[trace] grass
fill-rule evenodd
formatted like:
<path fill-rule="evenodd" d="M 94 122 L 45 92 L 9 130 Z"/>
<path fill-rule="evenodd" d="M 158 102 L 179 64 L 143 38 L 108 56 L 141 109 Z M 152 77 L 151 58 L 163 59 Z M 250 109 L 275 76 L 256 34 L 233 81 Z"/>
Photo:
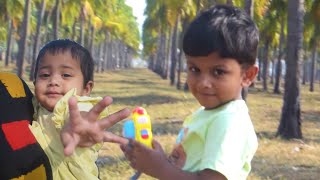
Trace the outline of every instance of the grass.
<path fill-rule="evenodd" d="M 261 84 L 257 82 L 256 87 L 249 90 L 249 95 L 247 101 L 250 110 L 250 114 L 259 139 L 259 147 L 255 156 L 252 162 L 252 170 L 248 180 L 315 180 L 320 178 L 320 91 L 319 84 L 315 85 L 315 92 L 308 92 L 308 86 L 301 86 L 301 107 L 302 129 L 304 139 L 287 141 L 275 137 L 281 113 L 282 103 L 282 95 L 275 95 L 271 91 L 266 92 L 262 91 Z M 174 86 L 170 86 L 168 80 L 163 80 L 153 73 L 146 69 L 132 69 L 128 70 L 117 70 L 95 75 L 95 85 L 92 96 L 100 96 L 109 95 L 113 97 L 114 102 L 109 108 L 111 112 L 117 111 L 124 107 L 133 108 L 137 106 L 144 106 L 152 118 L 154 135 L 157 140 L 161 142 L 166 152 L 169 153 L 173 146 L 178 131 L 184 118 L 193 112 L 199 105 L 189 92 L 177 91 Z M 125 159 L 117 144 L 105 143 L 100 153 L 100 157 L 97 163 L 100 168 L 100 175 L 101 179 L 116 180 L 128 179 L 134 172 Z M 117 134 L 121 134 L 122 123 L 120 123 L 109 130 Z M 140 179 L 154 179 L 143 174 Z M 2 65 L 0 65 L 0 71 L 12 71 L 7 69 L 2 69 Z M 26 83 L 33 89 L 31 81 Z M 270 84 L 268 88 L 273 88 Z M 23 79 L 27 79 L 26 75 Z"/>
<path fill-rule="evenodd" d="M 319 85 L 316 83 L 316 89 L 314 93 L 309 92 L 307 86 L 301 86 L 301 108 L 302 112 L 301 117 L 303 121 L 302 126 L 304 140 L 292 140 L 288 141 L 277 138 L 275 136 L 279 122 L 283 100 L 281 95 L 276 95 L 271 92 L 263 92 L 260 83 L 256 82 L 256 88 L 251 88 L 249 94 L 247 102 L 250 109 L 250 114 L 259 139 L 259 148 L 252 162 L 253 168 L 248 180 L 264 180 L 273 179 L 278 180 L 293 179 L 302 180 L 304 179 L 313 180 L 319 179 L 320 175 L 320 100 Z M 117 110 L 124 106 L 128 106 L 132 108 L 136 106 L 142 106 L 146 108 L 152 119 L 154 128 L 155 138 L 161 142 L 167 152 L 169 153 L 175 140 L 177 132 L 184 118 L 199 106 L 190 93 L 186 93 L 182 91 L 177 91 L 175 87 L 169 86 L 169 81 L 160 79 L 157 75 L 145 69 L 133 69 L 135 70 L 117 71 L 96 75 L 97 83 L 93 94 L 102 95 L 108 94 L 114 97 L 114 103 L 112 109 Z M 100 154 L 101 156 L 101 173 L 103 179 L 128 179 L 134 172 L 128 165 L 117 145 L 106 143 Z M 122 126 L 111 129 L 115 132 L 120 133 Z M 153 179 L 144 175 L 140 179 Z M 269 88 L 273 87 L 269 84 Z"/>

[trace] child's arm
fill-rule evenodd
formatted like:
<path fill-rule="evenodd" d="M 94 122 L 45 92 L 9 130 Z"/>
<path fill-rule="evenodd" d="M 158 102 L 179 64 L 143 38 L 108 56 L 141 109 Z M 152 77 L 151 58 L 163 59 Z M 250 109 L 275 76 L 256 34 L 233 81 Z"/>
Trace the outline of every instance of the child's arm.
<path fill-rule="evenodd" d="M 158 179 L 169 180 L 183 179 L 184 180 L 226 180 L 226 178 L 221 174 L 215 171 L 208 169 L 196 173 L 192 173 L 183 171 L 177 167 L 170 163 L 163 150 L 161 146 L 157 141 L 153 140 L 152 144 L 154 149 L 151 149 L 138 142 L 134 140 L 130 140 L 127 145 L 121 145 L 121 148 L 127 158 L 130 162 L 130 166 L 131 166 L 138 171 L 142 172 Z"/>
<path fill-rule="evenodd" d="M 127 108 L 121 110 L 102 119 L 97 121 L 100 113 L 108 106 L 112 103 L 112 97 L 105 97 L 98 103 L 87 113 L 80 113 L 78 109 L 76 97 L 71 97 L 69 100 L 69 106 L 70 120 L 64 127 L 61 133 L 61 139 L 64 146 L 64 152 L 67 156 L 72 154 L 76 146 L 88 147 L 100 142 L 113 142 L 123 144 L 129 142 L 125 139 L 105 130 L 111 127 L 118 122 L 129 116 L 130 112 Z"/>

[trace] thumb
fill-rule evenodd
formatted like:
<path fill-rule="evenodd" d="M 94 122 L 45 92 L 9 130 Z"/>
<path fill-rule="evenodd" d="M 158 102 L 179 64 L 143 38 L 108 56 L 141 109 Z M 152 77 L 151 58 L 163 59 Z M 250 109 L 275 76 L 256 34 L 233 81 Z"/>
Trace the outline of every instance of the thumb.
<path fill-rule="evenodd" d="M 157 150 L 158 151 L 162 151 L 163 153 L 163 150 L 161 144 L 157 141 L 153 139 L 152 141 L 152 145 L 153 149 Z"/>
<path fill-rule="evenodd" d="M 64 154 L 65 156 L 69 156 L 72 155 L 78 143 L 79 142 L 77 138 L 73 138 L 68 134 L 66 134 L 62 133 L 61 135 L 61 139 L 64 149 Z"/>
<path fill-rule="evenodd" d="M 64 154 L 65 156 L 69 156 L 72 155 L 75 149 L 75 145 L 73 144 L 68 144 L 64 149 Z"/>

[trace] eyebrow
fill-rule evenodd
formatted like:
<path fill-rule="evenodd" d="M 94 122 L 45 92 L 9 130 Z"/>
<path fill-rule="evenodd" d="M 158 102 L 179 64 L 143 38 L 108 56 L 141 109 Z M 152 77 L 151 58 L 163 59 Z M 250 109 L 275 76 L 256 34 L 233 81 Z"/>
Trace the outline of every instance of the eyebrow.
<path fill-rule="evenodd" d="M 59 68 L 62 67 L 64 69 L 75 69 L 71 66 L 65 65 L 61 65 L 63 66 L 59 66 Z M 50 65 L 45 66 L 41 66 L 41 64 L 39 69 L 50 69 Z"/>

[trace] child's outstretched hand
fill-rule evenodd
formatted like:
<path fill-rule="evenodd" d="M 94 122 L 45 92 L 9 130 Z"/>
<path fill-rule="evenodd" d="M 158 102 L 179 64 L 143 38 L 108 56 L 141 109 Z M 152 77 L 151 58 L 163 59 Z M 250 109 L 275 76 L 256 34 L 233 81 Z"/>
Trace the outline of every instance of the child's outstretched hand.
<path fill-rule="evenodd" d="M 67 122 L 61 132 L 61 139 L 64 146 L 64 154 L 67 156 L 72 155 L 76 147 L 76 146 L 87 147 L 91 146 L 97 143 L 104 142 L 113 142 L 121 144 L 127 144 L 128 140 L 105 130 L 111 127 L 118 122 L 122 120 L 130 115 L 130 109 L 125 108 L 98 121 L 97 119 L 102 111 L 108 106 L 112 103 L 112 98 L 106 96 L 89 111 L 90 112 L 85 113 L 79 112 L 76 98 L 72 96 L 69 100 L 69 111 L 70 115 L 68 124 Z"/>
<path fill-rule="evenodd" d="M 130 166 L 139 171 L 154 177 L 159 177 L 159 175 L 158 175 L 163 168 L 169 165 L 169 162 L 160 144 L 155 140 L 152 141 L 152 143 L 153 149 L 149 148 L 146 146 L 132 139 L 130 139 L 128 144 L 121 144 L 121 149 L 124 153 L 126 157 L 130 162 Z"/>

